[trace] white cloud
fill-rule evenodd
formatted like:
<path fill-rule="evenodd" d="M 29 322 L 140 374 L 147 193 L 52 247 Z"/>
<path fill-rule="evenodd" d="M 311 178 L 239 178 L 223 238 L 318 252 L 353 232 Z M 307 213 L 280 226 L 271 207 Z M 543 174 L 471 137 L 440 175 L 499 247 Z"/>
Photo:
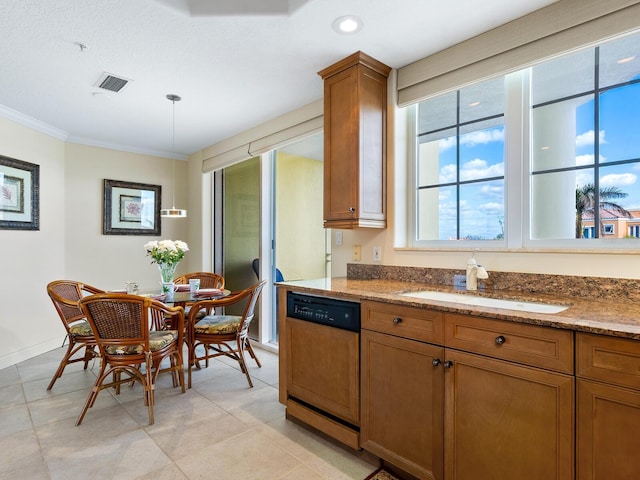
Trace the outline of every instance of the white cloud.
<path fill-rule="evenodd" d="M 504 176 L 504 163 L 499 163 L 490 165 L 484 160 L 476 158 L 467 162 L 461 167 L 460 176 L 461 180 L 468 180 L 492 177 Z"/>
<path fill-rule="evenodd" d="M 461 141 L 463 145 L 468 146 L 474 146 L 480 144 L 485 144 L 493 142 L 500 142 L 504 141 L 504 128 L 493 128 L 489 130 L 482 130 L 468 133 L 461 136 Z"/>
<path fill-rule="evenodd" d="M 439 150 L 442 152 L 447 150 L 456 146 L 456 137 L 449 137 L 440 140 L 438 146 L 439 144 Z"/>
<path fill-rule="evenodd" d="M 439 181 L 441 184 L 455 182 L 456 180 L 456 165 L 449 164 L 442 167 L 440 171 L 439 177 Z"/>
<path fill-rule="evenodd" d="M 621 174 L 611 174 L 601 177 L 600 181 L 600 185 L 604 187 L 616 187 L 620 188 L 624 186 L 627 186 L 635 184 L 637 180 L 637 175 L 630 173 L 625 173 Z"/>
<path fill-rule="evenodd" d="M 503 209 L 503 204 L 494 202 L 490 202 L 480 205 L 477 209 L 487 215 L 499 215 L 503 214 L 504 210 Z"/>
<path fill-rule="evenodd" d="M 594 130 L 590 130 L 576 136 L 575 144 L 577 148 L 594 145 Z M 606 143 L 605 136 L 605 130 L 601 130 L 599 133 L 599 143 L 602 144 Z"/>
<path fill-rule="evenodd" d="M 504 128 L 492 128 L 487 130 L 481 130 L 468 133 L 460 136 L 461 147 L 462 146 L 472 147 L 481 144 L 487 144 L 493 142 L 504 142 Z M 447 150 L 456 146 L 456 137 L 448 137 L 439 141 L 439 148 L 441 152 Z"/>

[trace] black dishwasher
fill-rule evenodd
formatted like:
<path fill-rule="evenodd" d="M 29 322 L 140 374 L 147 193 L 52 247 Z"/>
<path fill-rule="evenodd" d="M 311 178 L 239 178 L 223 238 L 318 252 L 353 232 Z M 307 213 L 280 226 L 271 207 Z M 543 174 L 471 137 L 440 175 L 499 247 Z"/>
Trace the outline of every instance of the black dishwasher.
<path fill-rule="evenodd" d="M 288 292 L 287 299 L 287 316 L 289 317 L 356 332 L 360 331 L 360 303 L 293 292 Z"/>
<path fill-rule="evenodd" d="M 335 437 L 336 431 L 340 431 L 342 441 L 353 448 L 359 448 L 360 400 L 360 303 L 290 291 L 287 294 L 287 317 L 285 323 L 284 336 L 281 340 L 281 356 L 285 363 L 287 417 L 300 420 Z"/>

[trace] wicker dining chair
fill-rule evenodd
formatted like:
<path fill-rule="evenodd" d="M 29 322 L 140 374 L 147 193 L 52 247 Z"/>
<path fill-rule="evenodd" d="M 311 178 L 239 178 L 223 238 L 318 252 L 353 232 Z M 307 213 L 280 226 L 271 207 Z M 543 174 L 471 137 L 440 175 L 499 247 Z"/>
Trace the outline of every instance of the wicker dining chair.
<path fill-rule="evenodd" d="M 219 274 L 211 272 L 191 272 L 175 278 L 173 282 L 177 285 L 189 284 L 190 279 L 200 279 L 200 288 L 210 288 L 223 289 L 225 285 L 225 280 L 223 276 Z M 201 318 L 211 313 L 211 310 L 207 311 L 200 310 L 199 317 Z M 185 306 L 185 318 L 188 314 L 190 309 L 191 302 L 187 302 Z"/>
<path fill-rule="evenodd" d="M 99 392 L 104 389 L 114 387 L 115 393 L 119 393 L 121 385 L 138 381 L 142 385 L 144 401 L 148 408 L 150 425 L 154 423 L 154 388 L 158 374 L 168 372 L 172 373 L 173 387 L 180 386 L 185 393 L 184 370 L 182 352 L 184 329 L 184 311 L 182 307 L 169 307 L 160 302 L 147 297 L 117 293 L 102 293 L 80 299 L 79 304 L 94 332 L 96 342 L 102 356 L 101 368 L 94 385 L 77 420 L 76 425 L 80 425 L 88 409 L 93 406 Z M 166 319 L 170 320 L 173 329 L 165 329 L 164 323 Z M 170 362 L 169 366 L 161 367 L 161 362 L 168 358 Z M 112 375 L 111 382 L 106 380 Z"/>
<path fill-rule="evenodd" d="M 77 281 L 67 280 L 58 280 L 50 282 L 47 286 L 47 292 L 53 303 L 67 333 L 64 341 L 68 340 L 68 347 L 55 373 L 46 390 L 51 390 L 57 379 L 61 377 L 66 366 L 78 362 L 84 362 L 84 367 L 86 371 L 89 362 L 98 355 L 95 350 L 96 344 L 90 325 L 85 319 L 85 315 L 79 306 L 78 301 L 84 296 L 104 292 L 97 288 Z M 73 357 L 84 348 L 83 356 Z"/>
<path fill-rule="evenodd" d="M 188 284 L 190 279 L 200 279 L 200 288 L 212 288 L 223 289 L 225 284 L 225 280 L 223 276 L 215 273 L 209 272 L 192 272 L 175 278 L 174 281 L 175 285 Z"/>
<path fill-rule="evenodd" d="M 209 359 L 224 355 L 234 359 L 239 362 L 241 370 L 245 375 L 250 387 L 254 387 L 245 360 L 244 354 L 246 350 L 260 368 L 261 364 L 255 353 L 248 338 L 248 331 L 250 324 L 254 317 L 254 311 L 257 300 L 266 281 L 263 281 L 253 286 L 220 299 L 198 301 L 192 304 L 187 320 L 187 343 L 189 355 L 188 366 L 188 387 L 191 388 L 192 382 L 192 367 L 200 368 L 200 361 L 204 360 L 207 368 Z M 215 308 L 230 306 L 244 302 L 243 315 L 207 315 L 202 318 L 197 317 L 200 311 L 209 311 Z M 203 346 L 202 354 L 196 354 L 197 346 Z"/>

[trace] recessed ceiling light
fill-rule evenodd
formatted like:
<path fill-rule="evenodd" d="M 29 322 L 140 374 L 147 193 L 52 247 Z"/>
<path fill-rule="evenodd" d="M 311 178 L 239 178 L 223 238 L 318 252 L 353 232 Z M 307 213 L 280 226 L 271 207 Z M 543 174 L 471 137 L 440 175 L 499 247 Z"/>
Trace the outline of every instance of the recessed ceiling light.
<path fill-rule="evenodd" d="M 542 145 L 541 150 L 548 150 L 552 147 L 548 146 L 543 146 Z"/>
<path fill-rule="evenodd" d="M 617 60 L 618 65 L 619 64 L 623 64 L 628 63 L 632 61 L 637 57 L 634 56 L 631 56 Z"/>
<path fill-rule="evenodd" d="M 480 105 L 480 101 L 475 101 L 469 104 L 470 107 L 474 107 Z"/>
<path fill-rule="evenodd" d="M 359 32 L 363 27 L 363 23 L 361 19 L 355 16 L 351 15 L 345 15 L 347 16 L 342 16 L 334 20 L 332 24 L 332 28 L 338 33 L 343 34 L 353 34 Z"/>

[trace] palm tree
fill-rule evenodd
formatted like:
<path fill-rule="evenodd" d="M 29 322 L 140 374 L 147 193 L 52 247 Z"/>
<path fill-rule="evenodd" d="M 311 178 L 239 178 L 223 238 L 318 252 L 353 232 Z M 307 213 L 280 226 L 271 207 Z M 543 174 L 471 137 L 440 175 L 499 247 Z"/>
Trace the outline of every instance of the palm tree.
<path fill-rule="evenodd" d="M 588 212 L 595 210 L 595 185 L 591 183 L 576 188 L 576 238 L 582 238 L 583 234 L 583 215 Z M 616 187 L 599 188 L 599 211 L 606 210 L 614 212 L 620 216 L 631 217 L 631 213 L 618 204 L 611 201 L 617 199 L 624 198 L 629 195 Z M 602 222 L 600 228 L 602 234 Z"/>

